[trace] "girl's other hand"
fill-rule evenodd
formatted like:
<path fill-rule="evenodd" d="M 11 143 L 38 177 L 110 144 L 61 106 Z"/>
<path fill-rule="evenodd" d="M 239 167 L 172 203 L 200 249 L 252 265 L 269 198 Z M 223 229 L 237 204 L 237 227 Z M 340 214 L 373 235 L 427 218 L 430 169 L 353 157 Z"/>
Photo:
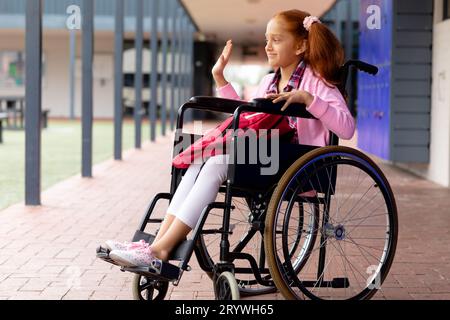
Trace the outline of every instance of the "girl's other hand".
<path fill-rule="evenodd" d="M 282 108 L 281 107 L 281 111 L 285 111 L 288 107 L 290 104 L 294 103 L 305 104 L 307 108 L 308 107 L 310 106 L 314 99 L 314 98 L 309 92 L 301 90 L 295 90 L 295 91 L 280 93 L 282 94 L 272 94 L 266 95 L 266 98 L 271 99 L 273 99 L 272 103 L 277 103 L 282 101 L 286 101 Z"/>
<path fill-rule="evenodd" d="M 226 85 L 226 81 L 224 78 L 224 70 L 226 66 L 227 65 L 231 55 L 233 46 L 232 41 L 233 40 L 228 40 L 223 50 L 223 51 L 218 60 L 214 66 L 212 70 L 212 74 L 216 82 L 219 87 Z"/>

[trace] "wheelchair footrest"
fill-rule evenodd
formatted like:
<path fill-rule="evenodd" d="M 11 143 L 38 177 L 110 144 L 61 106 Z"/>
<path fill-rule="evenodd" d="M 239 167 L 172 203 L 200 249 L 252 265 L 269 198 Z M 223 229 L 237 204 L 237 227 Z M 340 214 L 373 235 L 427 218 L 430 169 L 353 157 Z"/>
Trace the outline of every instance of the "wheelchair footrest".
<path fill-rule="evenodd" d="M 167 262 L 159 260 L 154 260 L 151 266 L 141 267 L 122 267 L 121 270 L 130 272 L 134 273 L 157 280 L 172 281 L 178 280 L 180 275 L 180 268 Z"/>

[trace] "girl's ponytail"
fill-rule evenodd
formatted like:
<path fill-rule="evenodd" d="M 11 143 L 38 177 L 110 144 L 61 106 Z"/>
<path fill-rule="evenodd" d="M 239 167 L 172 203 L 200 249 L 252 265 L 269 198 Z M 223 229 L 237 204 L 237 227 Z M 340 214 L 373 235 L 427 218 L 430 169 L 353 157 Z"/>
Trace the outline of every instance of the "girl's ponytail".
<path fill-rule="evenodd" d="M 276 14 L 273 18 L 283 18 L 289 26 L 289 30 L 300 40 L 307 39 L 307 48 L 304 57 L 305 62 L 309 65 L 314 72 L 329 84 L 336 87 L 340 82 L 339 75 L 339 68 L 343 65 L 345 57 L 343 49 L 339 41 L 328 27 L 314 19 L 309 13 L 298 10 L 288 10 Z M 306 30 L 305 25 L 306 25 L 309 30 Z"/>
<path fill-rule="evenodd" d="M 305 62 L 309 64 L 313 70 L 319 74 L 331 85 L 338 85 L 340 81 L 339 76 L 339 68 L 343 65 L 345 57 L 343 48 L 336 37 L 328 27 L 321 23 L 313 23 L 308 33 L 308 43 L 307 50 L 305 54 Z"/>

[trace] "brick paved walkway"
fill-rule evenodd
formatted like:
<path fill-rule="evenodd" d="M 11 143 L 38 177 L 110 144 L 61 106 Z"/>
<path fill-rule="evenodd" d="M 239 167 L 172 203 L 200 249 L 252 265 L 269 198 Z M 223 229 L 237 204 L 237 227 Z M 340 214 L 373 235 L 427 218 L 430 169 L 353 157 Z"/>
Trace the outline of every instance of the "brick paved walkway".
<path fill-rule="evenodd" d="M 170 161 L 172 133 L 154 143 L 146 143 L 141 150 L 134 150 L 124 153 L 123 161 L 108 161 L 94 167 L 92 179 L 81 179 L 78 175 L 60 183 L 42 193 L 42 206 L 32 208 L 19 203 L 0 212 L 0 299 L 131 299 L 131 275 L 95 258 L 95 248 L 103 241 L 110 238 L 127 240 L 131 237 L 154 193 L 169 191 Z M 399 239 L 395 261 L 388 278 L 377 298 L 400 299 L 450 299 L 450 190 L 436 185 L 383 163 L 382 167 L 393 187 L 399 208 Z M 192 260 L 193 270 L 184 274 L 180 286 L 169 288 L 168 299 L 207 299 L 213 297 L 211 282 Z M 271 294 L 258 299 L 283 299 L 279 294 Z M 160 217 L 164 212 L 164 205 L 157 208 Z"/>

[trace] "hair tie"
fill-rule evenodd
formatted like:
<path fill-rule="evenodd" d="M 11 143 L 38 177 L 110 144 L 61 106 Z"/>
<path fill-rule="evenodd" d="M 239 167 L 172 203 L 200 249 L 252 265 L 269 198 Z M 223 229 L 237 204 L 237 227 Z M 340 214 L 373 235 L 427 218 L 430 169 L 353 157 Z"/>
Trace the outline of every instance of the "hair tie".
<path fill-rule="evenodd" d="M 321 23 L 320 19 L 318 17 L 314 16 L 308 16 L 304 19 L 303 24 L 304 28 L 309 32 L 310 29 L 312 25 L 313 24 L 317 22 L 317 23 Z"/>

